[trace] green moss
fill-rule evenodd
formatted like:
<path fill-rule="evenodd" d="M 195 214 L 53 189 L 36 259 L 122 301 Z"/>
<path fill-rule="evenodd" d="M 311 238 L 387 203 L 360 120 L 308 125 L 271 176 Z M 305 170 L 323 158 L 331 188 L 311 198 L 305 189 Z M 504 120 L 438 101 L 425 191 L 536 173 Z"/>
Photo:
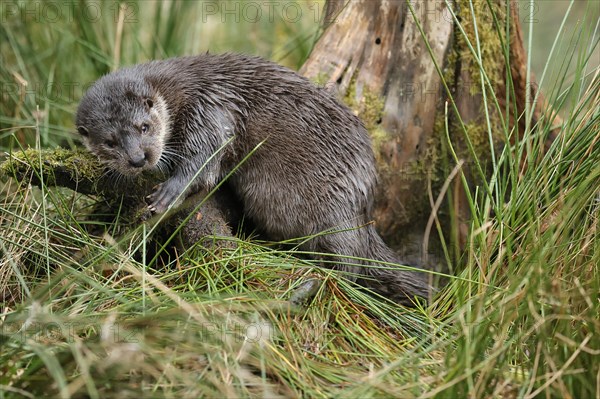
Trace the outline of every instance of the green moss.
<path fill-rule="evenodd" d="M 474 149 L 476 154 L 480 155 L 484 155 L 489 154 L 490 150 L 489 147 L 489 143 L 486 126 L 484 124 L 476 122 L 465 124 L 464 129 L 465 127 L 466 134 L 470 141 Z"/>
<path fill-rule="evenodd" d="M 359 116 L 364 122 L 367 129 L 371 132 L 376 130 L 381 122 L 382 116 L 383 118 L 384 101 L 380 96 L 365 88 L 359 110 Z"/>
<path fill-rule="evenodd" d="M 467 160 L 471 159 L 472 155 L 468 149 L 467 138 L 471 143 L 480 162 L 484 164 L 489 162 L 490 154 L 488 128 L 485 116 L 486 111 L 484 102 L 481 98 L 481 75 L 482 68 L 498 95 L 504 95 L 498 91 L 503 88 L 505 77 L 505 65 L 502 53 L 502 43 L 495 28 L 491 12 L 486 2 L 472 2 L 473 10 L 472 14 L 469 2 L 463 0 L 459 0 L 454 7 L 465 35 L 455 26 L 455 38 L 452 49 L 448 54 L 446 67 L 444 71 L 444 78 L 450 88 L 455 88 L 453 95 L 456 101 L 461 96 L 469 95 L 475 97 L 473 100 L 480 108 L 478 113 L 468 112 L 473 115 L 471 119 L 462 115 L 464 126 L 461 126 L 453 111 L 449 108 L 449 131 L 451 143 L 459 158 Z M 497 113 L 492 101 L 493 92 L 487 90 L 488 104 L 487 112 L 490 118 L 492 137 L 494 144 L 502 142 L 504 138 L 502 131 L 501 115 Z M 446 137 L 445 128 L 445 116 L 443 112 L 439 112 L 435 120 L 433 137 L 437 137 L 445 141 Z M 506 19 L 505 4 L 502 0 L 493 4 L 498 21 L 502 25 Z M 477 51 L 477 40 L 475 32 L 475 26 L 477 28 L 482 64 L 478 63 L 467 42 Z M 473 14 L 477 22 L 476 26 L 473 21 Z M 442 148 L 438 143 L 438 151 Z"/>
<path fill-rule="evenodd" d="M 461 67 L 467 69 L 470 82 L 464 82 L 470 84 L 469 89 L 471 94 L 481 93 L 481 68 L 482 68 L 492 84 L 503 81 L 505 68 L 504 59 L 501 53 L 502 43 L 495 28 L 491 10 L 486 2 L 473 2 L 473 13 L 471 12 L 469 2 L 463 0 L 457 2 L 461 24 L 468 40 L 476 53 L 478 51 L 477 40 L 478 36 L 481 55 L 481 67 L 468 46 L 465 36 L 456 28 L 455 50 L 461 62 Z M 505 8 L 504 1 L 495 2 L 494 12 L 502 25 L 505 20 Z M 473 20 L 473 14 L 477 22 L 476 26 Z M 478 30 L 476 36 L 475 26 Z"/>
<path fill-rule="evenodd" d="M 378 126 L 373 129 L 369 131 L 371 137 L 373 149 L 374 149 L 376 159 L 379 166 L 383 166 L 387 167 L 387 164 L 381 162 L 381 151 L 380 151 L 382 144 L 389 140 L 389 136 L 385 130 L 379 126 Z"/>
<path fill-rule="evenodd" d="M 484 121 L 476 120 L 464 124 L 464 129 L 455 122 L 450 120 L 449 132 L 450 130 L 451 143 L 458 158 L 467 160 L 472 158 L 471 154 L 468 149 L 466 141 L 467 136 L 472 146 L 480 161 L 484 161 L 489 158 L 490 151 L 489 144 L 489 140 L 487 126 Z M 428 153 L 428 162 L 434 163 L 439 160 L 440 156 L 441 144 L 439 140 L 446 140 L 444 115 L 437 117 L 434 126 L 434 133 L 433 138 L 438 138 L 437 143 L 431 147 L 435 147 L 437 152 L 432 152 L 430 156 Z"/>
<path fill-rule="evenodd" d="M 383 112 L 385 103 L 383 98 L 372 90 L 365 86 L 362 89 L 361 97 L 357 100 L 356 83 L 355 77 L 353 77 L 343 100 L 355 113 L 363 122 L 368 131 L 373 134 L 375 130 L 379 128 L 379 125 L 383 116 Z"/>
<path fill-rule="evenodd" d="M 44 150 L 28 149 L 24 151 L 12 153 L 10 158 L 0 165 L 0 175 L 7 175 L 22 174 L 25 168 L 33 169 L 39 173 L 40 159 L 43 166 L 52 169 L 60 167 L 62 170 L 69 171 L 74 180 L 85 180 L 94 181 L 98 180 L 103 172 L 103 169 L 96 157 L 92 155 L 87 151 L 83 149 L 71 150 L 60 148 L 50 150 Z M 56 183 L 48 179 L 46 183 L 51 186 Z M 45 178 L 52 179 L 52 175 L 48 174 Z"/>
<path fill-rule="evenodd" d="M 324 73 L 319 73 L 316 77 L 309 79 L 316 85 L 322 87 L 326 86 L 329 83 L 330 79 L 329 75 L 328 75 Z"/>

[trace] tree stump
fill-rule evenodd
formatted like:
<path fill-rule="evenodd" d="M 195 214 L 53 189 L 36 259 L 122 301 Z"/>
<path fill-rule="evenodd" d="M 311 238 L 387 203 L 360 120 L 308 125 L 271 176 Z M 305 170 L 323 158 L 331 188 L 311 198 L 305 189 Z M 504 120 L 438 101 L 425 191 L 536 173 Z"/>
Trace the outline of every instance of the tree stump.
<path fill-rule="evenodd" d="M 519 123 L 519 131 L 523 132 L 526 92 L 525 53 L 516 8 L 510 7 L 510 66 L 506 67 L 502 48 L 506 10 L 505 1 L 491 1 L 496 20 L 486 2 L 474 2 L 475 26 L 468 1 L 451 1 L 447 3 L 435 0 L 412 1 L 398 0 L 327 1 L 322 34 L 300 72 L 305 76 L 336 91 L 364 122 L 372 137 L 380 179 L 376 203 L 375 217 L 378 230 L 388 243 L 412 257 L 421 256 L 423 234 L 429 221 L 433 203 L 456 163 L 448 153 L 446 138 L 446 109 L 451 144 L 464 162 L 463 171 L 474 184 L 487 177 L 470 167 L 475 155 L 484 166 L 490 166 L 491 153 L 503 145 L 502 115 L 489 106 L 492 141 L 488 136 L 481 82 L 480 67 L 469 49 L 466 37 L 474 47 L 477 34 L 482 44 L 481 63 L 500 102 L 500 109 L 504 110 L 508 80 L 512 74 L 517 109 L 511 109 L 512 123 Z M 436 211 L 445 221 L 446 234 L 455 237 L 457 249 L 465 242 L 469 215 L 465 194 L 458 178 L 447 192 L 447 206 Z M 543 102 L 541 96 L 534 109 L 533 122 L 541 113 Z M 465 32 L 460 31 L 449 5 Z M 467 129 L 462 129 L 459 118 Z M 475 153 L 469 149 L 469 140 Z"/>

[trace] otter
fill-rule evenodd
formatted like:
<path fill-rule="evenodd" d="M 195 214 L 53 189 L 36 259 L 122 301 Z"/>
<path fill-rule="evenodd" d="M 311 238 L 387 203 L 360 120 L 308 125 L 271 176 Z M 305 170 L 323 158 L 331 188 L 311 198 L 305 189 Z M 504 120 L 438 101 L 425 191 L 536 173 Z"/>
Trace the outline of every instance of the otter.
<path fill-rule="evenodd" d="M 410 304 L 416 297 L 427 298 L 429 287 L 423 273 L 395 268 L 377 262 L 402 263 L 380 237 L 371 222 L 377 178 L 374 155 L 369 135 L 361 121 L 330 92 L 285 67 L 257 57 L 229 53 L 218 55 L 208 54 L 153 61 L 117 70 L 97 80 L 83 96 L 76 114 L 76 125 L 85 146 L 110 169 L 126 176 L 135 176 L 147 170 L 163 170 L 169 177 L 148 197 L 150 212 L 159 213 L 165 212 L 178 197 L 212 187 L 239 165 L 238 169 L 229 177 L 228 183 L 242 204 L 244 214 L 272 240 L 284 240 L 298 237 L 315 236 L 303 244 L 302 249 L 314 254 L 336 254 L 335 258 L 319 256 L 323 264 L 348 273 L 347 277 L 396 302 Z"/>

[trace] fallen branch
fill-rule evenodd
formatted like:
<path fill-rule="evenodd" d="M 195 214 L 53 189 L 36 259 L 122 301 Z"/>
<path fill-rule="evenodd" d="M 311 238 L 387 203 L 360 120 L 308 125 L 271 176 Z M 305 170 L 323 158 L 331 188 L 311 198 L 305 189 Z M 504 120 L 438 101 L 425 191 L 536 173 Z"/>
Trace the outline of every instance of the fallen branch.
<path fill-rule="evenodd" d="M 30 149 L 22 152 L 10 154 L 8 159 L 0 165 L 0 176 L 5 175 L 13 177 L 19 182 L 31 184 L 40 187 L 64 187 L 85 195 L 100 197 L 110 204 L 119 204 L 112 209 L 119 212 L 120 223 L 129 227 L 141 224 L 150 217 L 144 199 L 163 178 L 159 175 L 150 173 L 127 179 L 117 179 L 114 174 L 107 171 L 94 156 L 84 150 L 69 150 L 60 148 L 53 150 L 38 150 Z M 207 199 L 205 193 L 194 194 L 164 220 L 162 226 L 168 233 L 176 230 L 184 223 L 180 230 L 180 243 L 185 250 L 202 239 L 204 246 L 212 246 L 214 239 L 204 237 L 214 235 L 224 237 L 233 237 L 230 225 L 236 222 L 239 217 L 238 205 L 227 190 L 220 190 Z M 231 246 L 232 240 L 226 240 L 224 245 Z M 197 205 L 204 200 L 203 204 L 197 209 Z M 196 214 L 190 216 L 191 211 Z"/>

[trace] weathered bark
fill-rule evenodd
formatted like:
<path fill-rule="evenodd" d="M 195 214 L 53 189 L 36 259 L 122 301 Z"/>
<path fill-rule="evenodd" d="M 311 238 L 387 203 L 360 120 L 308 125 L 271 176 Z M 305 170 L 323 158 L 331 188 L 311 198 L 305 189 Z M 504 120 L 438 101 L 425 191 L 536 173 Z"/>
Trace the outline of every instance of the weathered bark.
<path fill-rule="evenodd" d="M 364 121 L 372 134 L 380 178 L 380 185 L 375 215 L 378 230 L 389 243 L 400 244 L 396 235 L 414 221 L 415 214 L 424 215 L 428 207 L 424 180 L 428 172 L 418 162 L 424 160 L 429 148 L 440 97 L 440 79 L 425 45 L 404 1 L 351 1 L 344 3 L 328 3 L 327 15 L 336 16 L 325 30 L 301 71 L 305 76 L 336 88 L 338 92 Z M 437 21 L 427 18 L 422 23 L 427 36 L 435 45 L 433 49 L 435 58 L 441 65 L 451 43 L 453 23 L 443 20 Z M 443 2 L 415 2 L 418 10 L 431 4 L 443 8 Z"/>
<path fill-rule="evenodd" d="M 483 106 L 479 67 L 470 51 L 445 2 L 434 0 L 413 1 L 395 0 L 337 1 L 327 2 L 323 33 L 300 72 L 313 80 L 335 90 L 364 121 L 372 136 L 380 178 L 380 187 L 376 201 L 375 217 L 378 230 L 387 242 L 410 253 L 421 251 L 421 243 L 415 243 L 415 236 L 422 236 L 432 211 L 432 200 L 427 187 L 433 187 L 433 200 L 456 162 L 446 151 L 445 122 L 445 107 L 452 93 L 457 112 L 450 101 L 448 108 L 449 132 L 451 143 L 465 163 L 463 169 L 473 182 L 480 182 L 483 177 L 469 169 L 472 157 L 459 118 L 467 128 L 466 132 L 480 162 L 485 166 L 490 160 L 490 145 L 497 149 L 503 144 L 500 115 L 489 105 L 491 130 L 497 133 L 490 142 Z M 506 70 L 500 38 L 496 31 L 487 2 L 474 2 L 478 38 L 484 44 L 481 55 L 483 66 L 498 98 L 503 100 L 506 90 Z M 517 109 L 511 111 L 521 116 L 525 105 L 525 60 L 521 33 L 514 9 L 510 25 L 511 72 L 515 87 Z M 450 207 L 436 211 L 448 221 L 453 214 L 455 230 L 451 233 L 459 243 L 464 243 L 469 215 L 459 178 L 448 192 Z M 475 43 L 475 30 L 468 1 L 448 1 L 450 6 L 458 16 L 470 42 Z M 505 21 L 505 8 L 503 0 L 492 1 L 502 31 Z M 446 91 L 435 63 L 439 66 L 450 93 Z M 538 116 L 542 105 L 536 105 Z"/>

